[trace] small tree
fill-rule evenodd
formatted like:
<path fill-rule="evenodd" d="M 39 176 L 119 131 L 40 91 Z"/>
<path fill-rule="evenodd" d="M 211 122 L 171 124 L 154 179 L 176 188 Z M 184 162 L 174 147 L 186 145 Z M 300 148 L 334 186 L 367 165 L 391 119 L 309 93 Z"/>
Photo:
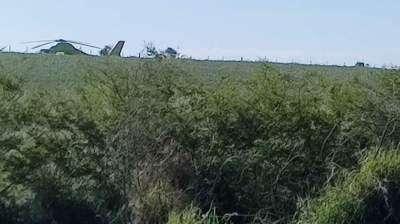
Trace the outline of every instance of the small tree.
<path fill-rule="evenodd" d="M 154 45 L 155 44 L 149 43 L 145 46 L 145 51 L 147 56 L 150 57 L 158 57 L 160 54 Z"/>
<path fill-rule="evenodd" d="M 147 56 L 152 58 L 156 58 L 160 59 L 165 58 L 177 58 L 179 55 L 179 53 L 174 49 L 170 47 L 163 51 L 158 50 L 152 43 L 147 43 L 149 44 L 146 44 L 144 51 Z"/>
<path fill-rule="evenodd" d="M 109 55 L 112 49 L 113 48 L 109 45 L 107 45 L 102 49 L 100 50 L 100 54 L 101 56 L 105 56 Z"/>

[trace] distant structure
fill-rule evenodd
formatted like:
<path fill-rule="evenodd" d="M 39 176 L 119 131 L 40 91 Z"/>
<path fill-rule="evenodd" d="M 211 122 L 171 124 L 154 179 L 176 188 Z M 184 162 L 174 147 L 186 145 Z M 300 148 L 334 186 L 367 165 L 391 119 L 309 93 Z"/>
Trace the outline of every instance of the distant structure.
<path fill-rule="evenodd" d="M 26 44 L 31 43 L 42 43 L 32 48 L 33 49 L 41 48 L 45 46 L 48 45 L 56 43 L 57 44 L 53 46 L 48 49 L 40 49 L 40 53 L 48 54 L 67 55 L 92 55 L 86 53 L 81 50 L 76 48 L 74 45 L 83 46 L 97 49 L 101 49 L 101 48 L 85 43 L 70 40 L 59 39 L 55 40 L 51 40 L 37 41 L 25 42 Z M 107 50 L 106 54 L 101 54 L 101 56 L 116 56 L 121 57 L 121 53 L 125 43 L 125 41 L 120 41 L 114 46 L 116 47 L 112 48 L 111 47 Z"/>
<path fill-rule="evenodd" d="M 37 43 L 41 43 L 38 45 L 31 48 L 33 49 L 37 49 L 48 45 L 55 44 L 57 44 L 48 49 L 40 49 L 40 53 L 50 54 L 77 55 L 87 55 L 86 53 L 76 48 L 74 45 L 84 46 L 92 48 L 101 49 L 97 47 L 89 44 L 70 40 L 61 39 L 57 39 L 55 40 L 48 40 L 34 41 L 26 42 L 23 44 Z"/>
<path fill-rule="evenodd" d="M 365 63 L 363 62 L 357 62 L 355 65 L 355 67 L 365 67 Z"/>
<path fill-rule="evenodd" d="M 169 47 L 163 52 L 166 57 L 173 58 L 177 58 L 178 54 L 178 52 L 174 49 L 170 47 Z"/>

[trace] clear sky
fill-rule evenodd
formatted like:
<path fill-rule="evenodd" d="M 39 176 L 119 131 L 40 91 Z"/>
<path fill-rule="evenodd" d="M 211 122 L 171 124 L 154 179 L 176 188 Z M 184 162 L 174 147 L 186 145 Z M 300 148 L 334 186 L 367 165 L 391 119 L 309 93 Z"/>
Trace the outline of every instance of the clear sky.
<path fill-rule="evenodd" d="M 196 58 L 227 59 L 253 59 L 266 58 L 273 61 L 310 63 L 351 64 L 357 61 L 364 61 L 373 65 L 379 65 L 392 63 L 400 65 L 400 1 L 394 0 L 217 0 L 112 0 L 2 0 L 0 6 L 0 46 L 11 45 L 14 50 L 24 51 L 27 47 L 20 42 L 35 40 L 59 38 L 77 40 L 101 46 L 121 40 L 127 40 L 125 55 L 136 55 L 144 48 L 144 42 L 152 42 L 160 48 L 170 47 L 179 48 L 182 53 Z"/>

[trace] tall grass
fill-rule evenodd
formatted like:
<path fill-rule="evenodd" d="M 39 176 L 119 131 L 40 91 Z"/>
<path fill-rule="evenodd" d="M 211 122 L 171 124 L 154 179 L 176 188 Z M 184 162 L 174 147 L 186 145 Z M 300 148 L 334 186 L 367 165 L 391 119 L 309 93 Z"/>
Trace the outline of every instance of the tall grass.
<path fill-rule="evenodd" d="M 297 223 L 319 223 L 317 224 L 329 223 L 397 223 L 399 219 L 399 194 L 400 155 L 397 149 L 396 150 L 378 151 L 373 150 L 360 160 L 360 168 L 356 171 L 344 174 L 344 177 L 334 186 L 327 187 L 321 196 L 307 202 L 303 205 Z"/>

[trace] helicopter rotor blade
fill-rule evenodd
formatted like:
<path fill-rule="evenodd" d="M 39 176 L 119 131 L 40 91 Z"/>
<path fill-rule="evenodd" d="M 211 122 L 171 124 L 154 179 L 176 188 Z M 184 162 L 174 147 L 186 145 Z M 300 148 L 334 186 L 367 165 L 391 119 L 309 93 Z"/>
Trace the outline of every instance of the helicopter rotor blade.
<path fill-rule="evenodd" d="M 97 49 L 102 49 L 99 47 L 95 46 L 88 43 L 85 43 L 76 41 L 61 39 L 58 39 L 54 40 L 43 40 L 35 41 L 23 42 L 23 44 L 38 43 L 44 43 L 33 47 L 32 49 L 36 49 L 52 43 L 67 43 L 80 45 Z"/>
<path fill-rule="evenodd" d="M 35 46 L 36 47 L 32 47 L 32 49 L 36 49 L 44 46 L 47 45 L 54 43 L 54 41 L 50 41 L 52 42 L 49 42 Z"/>
<path fill-rule="evenodd" d="M 22 44 L 39 43 L 46 42 L 56 41 L 54 40 L 41 40 L 37 41 L 34 41 L 22 42 Z"/>
<path fill-rule="evenodd" d="M 69 43 L 80 45 L 89 47 L 98 49 L 102 49 L 100 48 L 99 47 L 88 44 L 75 41 L 73 41 L 67 40 L 68 44 Z"/>
<path fill-rule="evenodd" d="M 70 40 L 65 40 L 65 41 L 74 43 L 79 44 L 85 44 L 90 45 L 90 43 L 78 41 Z"/>

